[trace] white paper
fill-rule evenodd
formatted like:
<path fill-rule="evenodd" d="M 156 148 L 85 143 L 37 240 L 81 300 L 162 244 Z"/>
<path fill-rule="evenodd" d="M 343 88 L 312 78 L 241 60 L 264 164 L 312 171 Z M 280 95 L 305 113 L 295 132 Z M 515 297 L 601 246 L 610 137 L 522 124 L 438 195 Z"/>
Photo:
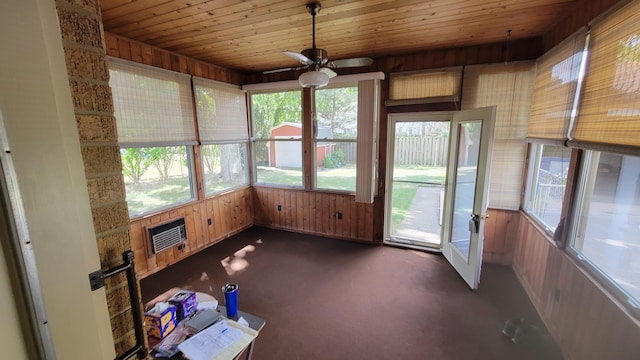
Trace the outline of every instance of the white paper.
<path fill-rule="evenodd" d="M 237 323 L 246 327 L 249 327 L 249 323 L 242 317 L 240 317 L 237 321 Z"/>
<path fill-rule="evenodd" d="M 242 351 L 255 337 L 258 333 L 250 329 L 241 329 L 238 324 L 230 320 L 223 320 L 202 331 L 178 345 L 178 349 L 190 360 L 210 360 L 220 358 L 232 358 Z"/>
<path fill-rule="evenodd" d="M 197 310 L 211 309 L 216 310 L 218 305 L 218 301 L 216 300 L 212 301 L 200 302 L 197 303 Z"/>

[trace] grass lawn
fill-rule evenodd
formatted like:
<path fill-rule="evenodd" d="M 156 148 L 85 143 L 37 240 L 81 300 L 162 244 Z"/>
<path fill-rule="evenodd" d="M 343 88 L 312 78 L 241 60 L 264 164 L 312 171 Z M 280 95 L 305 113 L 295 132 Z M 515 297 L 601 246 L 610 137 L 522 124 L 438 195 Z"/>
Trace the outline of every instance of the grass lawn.
<path fill-rule="evenodd" d="M 126 199 L 128 206 L 130 216 L 141 214 L 148 211 L 187 201 L 192 199 L 190 185 L 188 177 L 180 177 L 178 178 L 170 178 L 166 180 L 143 181 L 135 185 L 129 182 L 125 182 L 126 192 Z"/>
<path fill-rule="evenodd" d="M 126 182 L 127 199 L 130 215 L 136 215 L 151 210 L 190 200 L 192 196 L 188 177 L 179 177 L 160 181 L 145 181 L 136 185 Z M 355 165 L 349 165 L 344 167 L 335 169 L 320 169 L 317 174 L 318 188 L 350 191 L 355 191 L 356 178 L 355 171 Z M 444 183 L 445 167 L 409 166 L 401 166 L 395 166 L 394 181 L 416 181 L 421 182 Z M 418 184 L 409 184 L 396 182 L 392 192 L 393 197 L 392 206 L 392 226 L 397 226 L 403 219 L 417 191 Z M 257 167 L 258 182 L 288 186 L 302 186 L 302 171 L 298 169 L 282 169 L 266 167 Z"/>
<path fill-rule="evenodd" d="M 395 229 L 403 220 L 416 194 L 418 187 L 423 186 L 415 183 L 404 183 L 400 181 L 426 182 L 444 185 L 446 174 L 446 167 L 437 167 L 410 165 L 396 165 L 394 169 L 391 211 L 391 229 Z"/>
<path fill-rule="evenodd" d="M 355 165 L 348 165 L 343 167 L 334 169 L 328 169 L 320 168 L 317 174 L 317 187 L 323 189 L 329 189 L 349 191 L 355 192 L 356 176 L 356 170 Z M 289 186 L 302 186 L 302 171 L 299 169 L 284 169 L 272 167 L 258 167 L 257 178 L 259 183 L 275 184 Z"/>

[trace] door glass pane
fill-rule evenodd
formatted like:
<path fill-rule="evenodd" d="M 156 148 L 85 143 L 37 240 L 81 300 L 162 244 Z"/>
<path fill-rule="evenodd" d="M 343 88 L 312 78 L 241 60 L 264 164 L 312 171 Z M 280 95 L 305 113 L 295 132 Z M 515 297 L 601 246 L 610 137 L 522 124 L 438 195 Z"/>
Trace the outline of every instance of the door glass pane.
<path fill-rule="evenodd" d="M 402 122 L 396 123 L 393 173 L 392 186 L 391 215 L 389 226 L 389 235 L 396 240 L 406 240 L 418 245 L 439 247 L 441 242 L 441 231 L 447 158 L 447 151 L 449 144 L 449 122 L 437 122 Z"/>
<path fill-rule="evenodd" d="M 458 136 L 458 158 L 456 164 L 454 197 L 453 206 L 453 214 L 451 234 L 451 243 L 463 254 L 464 258 L 468 261 L 471 232 L 470 231 L 470 222 L 473 211 L 478 162 L 479 158 L 479 150 L 481 130 L 481 121 L 473 121 L 460 124 Z"/>

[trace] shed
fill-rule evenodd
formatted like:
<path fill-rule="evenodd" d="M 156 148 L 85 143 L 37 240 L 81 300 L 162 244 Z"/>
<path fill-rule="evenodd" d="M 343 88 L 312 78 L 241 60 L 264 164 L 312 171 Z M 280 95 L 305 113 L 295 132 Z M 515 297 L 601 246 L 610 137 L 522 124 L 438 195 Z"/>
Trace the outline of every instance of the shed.
<path fill-rule="evenodd" d="M 269 166 L 283 168 L 302 168 L 302 145 L 301 141 L 272 141 L 267 144 L 269 153 Z M 302 127 L 300 123 L 285 122 L 271 129 L 271 139 L 302 139 Z M 325 157 L 335 151 L 335 143 L 329 142 L 318 142 L 316 145 L 316 164 L 323 164 Z M 318 138 L 325 139 L 333 139 L 333 133 L 329 127 L 318 126 Z"/>

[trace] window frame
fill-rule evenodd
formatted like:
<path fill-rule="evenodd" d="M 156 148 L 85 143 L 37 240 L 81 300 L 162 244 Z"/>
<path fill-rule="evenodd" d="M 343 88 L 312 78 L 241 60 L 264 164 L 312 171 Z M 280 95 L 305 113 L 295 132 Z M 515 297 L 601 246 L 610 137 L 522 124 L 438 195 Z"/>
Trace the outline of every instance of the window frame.
<path fill-rule="evenodd" d="M 577 238 L 577 234 L 581 226 L 584 226 L 582 221 L 589 212 L 584 210 L 584 206 L 585 202 L 590 202 L 593 194 L 593 189 L 598 172 L 597 171 L 600 156 L 602 151 L 586 149 L 581 151 L 581 157 L 579 164 L 576 182 L 573 191 L 574 198 L 571 207 L 571 217 L 568 224 L 568 229 L 566 243 L 566 251 L 573 260 L 602 286 L 610 294 L 616 299 L 636 318 L 640 318 L 640 298 L 635 297 L 617 283 L 613 278 L 597 265 L 575 246 Z M 618 155 L 629 155 L 613 152 L 608 153 Z M 630 156 L 640 157 L 638 154 Z"/>
<path fill-rule="evenodd" d="M 234 141 L 232 142 L 213 142 L 200 144 L 200 153 L 202 172 L 203 191 L 205 198 L 212 197 L 220 194 L 250 186 L 251 181 L 249 171 L 250 166 L 249 157 L 249 141 Z M 243 171 L 244 177 L 242 183 L 222 189 L 209 192 L 207 189 L 207 172 L 205 167 L 204 154 L 204 147 L 209 146 L 214 146 L 235 145 L 239 145 L 243 146 L 243 159 L 244 165 Z"/>
<path fill-rule="evenodd" d="M 131 215 L 129 205 L 127 205 L 130 221 L 140 218 L 163 212 L 164 212 L 170 209 L 194 202 L 198 200 L 197 187 L 197 183 L 195 167 L 194 145 L 186 145 L 182 144 L 178 145 L 167 144 L 169 145 L 139 146 L 120 146 L 121 150 L 132 148 L 172 147 L 176 147 L 185 148 L 185 152 L 187 157 L 187 168 L 189 172 L 188 176 L 190 189 L 190 198 L 183 201 L 174 202 L 166 205 L 149 209 L 149 210 Z M 123 185 L 125 185 L 125 193 L 127 192 L 126 185 L 123 180 Z M 126 178 L 123 172 L 123 179 Z"/>
<path fill-rule="evenodd" d="M 327 139 L 317 137 L 318 133 L 317 108 L 316 107 L 317 103 L 316 92 L 321 91 L 342 88 L 354 88 L 358 91 L 358 82 L 343 82 L 318 89 L 314 89 L 312 92 L 312 113 L 313 131 L 311 140 L 312 144 L 311 149 L 316 151 L 318 142 Z M 312 190 L 321 192 L 323 191 L 335 193 L 348 194 L 352 195 L 356 193 L 356 188 L 357 184 L 356 180 L 357 176 L 357 166 L 354 170 L 354 190 L 335 189 L 333 188 L 319 187 L 317 178 L 318 170 L 317 156 L 311 156 L 312 160 Z M 356 92 L 356 137 L 345 139 L 331 139 L 331 142 L 340 143 L 353 143 L 356 149 L 356 155 L 358 150 L 357 141 L 357 125 L 358 121 L 359 99 Z M 357 154 L 356 156 L 356 165 L 357 163 Z"/>
<path fill-rule="evenodd" d="M 129 212 L 130 221 L 143 217 L 163 212 L 193 202 L 198 201 L 200 196 L 197 185 L 199 181 L 196 168 L 195 149 L 198 145 L 196 125 L 194 115 L 194 91 L 191 80 L 191 75 L 117 58 L 110 57 L 110 76 L 115 71 L 126 77 L 119 78 L 122 82 L 114 82 L 117 77 L 111 76 L 109 84 L 114 94 L 114 112 L 118 120 L 116 126 L 118 130 L 118 142 L 120 149 L 139 148 L 177 147 L 184 148 L 187 157 L 188 181 L 190 189 L 190 198 L 147 210 L 133 215 Z M 124 101 L 120 102 L 116 101 L 119 95 L 126 96 L 128 89 L 138 89 L 137 77 L 143 78 L 155 85 L 159 82 L 171 84 L 175 83 L 177 91 L 167 93 L 159 86 L 149 86 L 143 90 L 148 93 L 142 95 L 136 93 L 141 104 L 137 103 L 130 109 Z M 169 96 L 169 100 L 177 102 L 180 112 L 169 115 L 152 102 L 148 104 L 144 102 L 148 99 L 153 98 L 156 93 L 161 99 Z M 141 105 L 147 116 L 140 119 L 131 120 L 133 116 L 124 116 L 129 112 L 134 112 Z M 158 113 L 144 109 L 145 105 Z M 118 113 L 119 110 L 125 111 L 121 117 Z M 120 173 L 125 176 L 122 168 Z M 157 131 L 147 131 L 152 128 Z M 150 117 L 149 113 L 155 115 Z"/>
<path fill-rule="evenodd" d="M 305 189 L 305 175 L 306 175 L 304 163 L 304 147 L 307 140 L 304 137 L 305 126 L 304 119 L 304 97 L 303 90 L 298 87 L 278 87 L 265 90 L 251 90 L 247 91 L 247 105 L 249 133 L 249 161 L 251 165 L 250 186 L 258 186 L 297 189 Z M 283 139 L 268 137 L 256 137 L 254 133 L 254 122 L 253 99 L 254 94 L 255 95 L 281 93 L 286 92 L 295 92 L 299 93 L 300 105 L 300 119 L 301 133 L 299 138 Z M 274 141 L 274 148 L 276 142 L 299 142 L 301 149 L 300 185 L 290 185 L 277 183 L 263 182 L 258 181 L 258 162 L 256 159 L 256 150 L 259 143 L 264 143 L 269 144 Z"/>
<path fill-rule="evenodd" d="M 527 174 L 525 185 L 524 197 L 522 203 L 522 209 L 543 228 L 546 233 L 555 237 L 556 231 L 561 230 L 561 224 L 566 213 L 565 206 L 566 208 L 567 194 L 573 190 L 570 185 L 571 173 L 572 151 L 570 148 L 566 148 L 569 153 L 567 168 L 567 175 L 565 179 L 565 186 L 562 192 L 563 194 L 562 198 L 560 215 L 557 223 L 553 229 L 553 224 L 548 224 L 539 216 L 535 212 L 533 204 L 536 200 L 535 189 L 537 184 L 545 146 L 551 146 L 565 149 L 562 146 L 539 143 L 529 143 L 529 162 L 526 168 Z"/>
<path fill-rule="evenodd" d="M 240 87 L 219 81 L 193 76 L 192 81 L 192 88 L 197 125 L 200 142 L 199 148 L 200 162 L 204 198 L 212 197 L 219 194 L 249 186 L 251 182 L 249 176 L 249 120 L 247 114 L 247 99 L 246 94 Z M 207 186 L 207 171 L 205 161 L 205 147 L 213 145 L 217 146 L 232 145 L 241 145 L 244 155 L 241 160 L 245 165 L 243 171 L 244 176 L 243 182 L 218 190 L 208 191 Z M 201 106 L 200 95 L 200 90 L 209 93 L 215 101 L 216 114 L 210 114 L 211 109 Z M 233 106 L 234 101 L 241 106 Z M 241 119 L 245 124 L 237 122 Z M 217 112 L 219 104 L 221 111 Z M 217 157 L 221 160 L 219 153 Z"/>

